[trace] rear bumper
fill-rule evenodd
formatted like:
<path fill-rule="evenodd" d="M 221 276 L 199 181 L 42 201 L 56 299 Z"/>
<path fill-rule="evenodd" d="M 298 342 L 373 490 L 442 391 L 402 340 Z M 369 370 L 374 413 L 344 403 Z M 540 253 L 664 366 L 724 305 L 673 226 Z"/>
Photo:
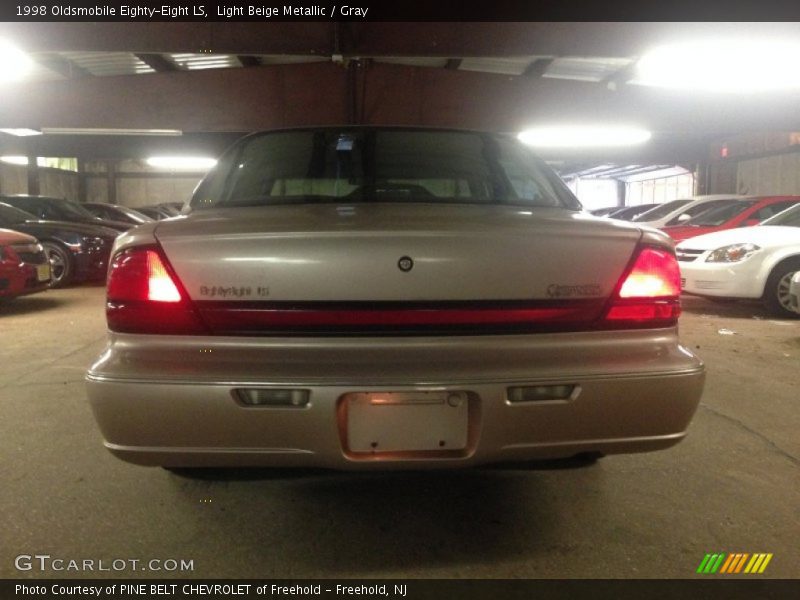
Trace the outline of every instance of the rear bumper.
<path fill-rule="evenodd" d="M 499 462 L 570 456 L 581 452 L 622 453 L 668 448 L 682 439 L 701 396 L 705 370 L 697 357 L 679 345 L 674 329 L 644 331 L 436 338 L 315 338 L 269 339 L 114 335 L 108 348 L 87 373 L 88 395 L 108 449 L 122 459 L 141 464 L 172 466 L 284 466 L 350 469 L 456 467 Z M 469 401 L 467 446 L 457 452 L 351 454 L 347 449 L 348 435 L 342 396 L 354 392 L 406 392 L 410 391 L 455 391 L 465 393 Z M 232 389 L 244 386 L 310 389 L 310 404 L 303 408 L 244 407 L 233 398 Z M 576 385 L 570 399 L 513 404 L 506 399 L 509 385 Z"/>

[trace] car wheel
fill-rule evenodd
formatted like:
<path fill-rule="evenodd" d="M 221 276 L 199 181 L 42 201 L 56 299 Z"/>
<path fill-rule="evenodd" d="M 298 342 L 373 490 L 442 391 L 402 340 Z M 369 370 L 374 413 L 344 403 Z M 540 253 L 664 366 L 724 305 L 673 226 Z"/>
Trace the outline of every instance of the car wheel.
<path fill-rule="evenodd" d="M 768 311 L 776 316 L 786 318 L 800 318 L 800 314 L 794 311 L 792 307 L 789 291 L 792 277 L 800 268 L 800 261 L 793 260 L 784 262 L 775 267 L 768 278 L 765 288 L 763 299 L 765 305 Z"/>
<path fill-rule="evenodd" d="M 61 287 L 67 285 L 72 279 L 74 268 L 73 260 L 69 252 L 61 245 L 56 242 L 47 241 L 42 244 L 51 266 L 51 282 L 50 287 Z"/>

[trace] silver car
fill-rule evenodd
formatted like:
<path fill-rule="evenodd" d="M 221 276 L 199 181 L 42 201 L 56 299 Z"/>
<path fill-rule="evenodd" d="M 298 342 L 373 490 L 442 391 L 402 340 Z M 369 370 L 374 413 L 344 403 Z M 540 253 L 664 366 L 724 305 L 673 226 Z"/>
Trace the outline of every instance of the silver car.
<path fill-rule="evenodd" d="M 133 463 L 171 467 L 234 466 L 307 466 L 349 469 L 449 468 L 520 460 L 646 451 L 671 447 L 684 437 L 704 387 L 704 366 L 678 339 L 680 275 L 670 239 L 658 231 L 588 215 L 554 173 L 513 138 L 486 133 L 405 128 L 344 127 L 288 130 L 250 135 L 233 146 L 197 188 L 186 216 L 139 226 L 116 239 L 107 292 L 108 346 L 87 373 L 88 394 L 108 450 Z"/>

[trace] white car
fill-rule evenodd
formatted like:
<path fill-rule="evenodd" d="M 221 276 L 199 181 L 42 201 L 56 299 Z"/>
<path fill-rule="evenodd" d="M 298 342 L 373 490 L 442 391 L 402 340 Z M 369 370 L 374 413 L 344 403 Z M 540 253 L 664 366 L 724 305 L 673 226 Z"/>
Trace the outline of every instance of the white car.
<path fill-rule="evenodd" d="M 793 275 L 800 270 L 800 205 L 796 205 L 757 226 L 731 229 L 698 236 L 683 241 L 675 247 L 681 271 L 681 284 L 684 292 L 703 296 L 729 298 L 762 299 L 768 310 L 775 315 L 795 318 L 799 315 L 793 309 L 789 290 Z"/>
<path fill-rule="evenodd" d="M 800 313 L 800 271 L 797 271 L 794 275 L 791 281 L 790 288 L 790 301 L 795 312 Z"/>
<path fill-rule="evenodd" d="M 705 211 L 723 204 L 731 200 L 744 199 L 745 196 L 730 194 L 719 194 L 715 195 L 704 195 L 670 201 L 665 203 L 637 216 L 633 221 L 638 224 L 646 225 L 657 228 L 679 225 Z"/>

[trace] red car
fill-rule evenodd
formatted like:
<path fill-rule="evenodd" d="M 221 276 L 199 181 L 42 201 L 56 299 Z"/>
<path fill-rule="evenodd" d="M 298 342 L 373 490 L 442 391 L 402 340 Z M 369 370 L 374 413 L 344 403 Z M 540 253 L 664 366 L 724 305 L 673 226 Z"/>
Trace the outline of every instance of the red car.
<path fill-rule="evenodd" d="M 700 214 L 681 225 L 660 228 L 677 242 L 704 234 L 723 230 L 756 225 L 762 221 L 800 202 L 800 196 L 771 196 L 749 198 L 741 200 L 733 200 L 729 203 L 711 209 Z"/>
<path fill-rule="evenodd" d="M 0 229 L 0 300 L 42 291 L 49 287 L 51 276 L 50 265 L 43 248 L 36 238 L 22 233 L 5 229 Z"/>

